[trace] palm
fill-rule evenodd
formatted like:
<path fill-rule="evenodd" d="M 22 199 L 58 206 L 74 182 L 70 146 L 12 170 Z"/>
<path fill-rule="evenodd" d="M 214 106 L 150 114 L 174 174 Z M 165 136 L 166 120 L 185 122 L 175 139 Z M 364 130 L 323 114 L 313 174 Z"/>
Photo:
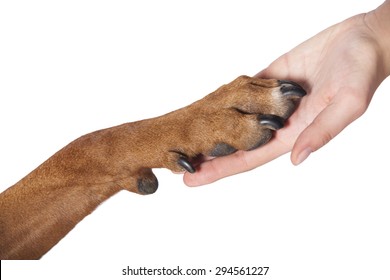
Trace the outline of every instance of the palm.
<path fill-rule="evenodd" d="M 193 175 L 185 174 L 184 179 L 187 185 L 197 185 L 212 182 L 220 178 L 252 169 L 274 159 L 292 150 L 291 160 L 297 165 L 306 155 L 305 150 L 315 151 L 324 145 L 349 124 L 363 113 L 367 107 L 375 90 L 382 80 L 376 76 L 378 66 L 375 47 L 375 42 L 371 37 L 369 28 L 364 24 L 364 15 L 359 15 L 323 31 L 273 62 L 269 67 L 258 74 L 258 76 L 273 78 L 287 79 L 299 82 L 306 88 L 309 94 L 303 99 L 297 111 L 293 114 L 284 128 L 278 131 L 273 139 L 266 145 L 253 151 L 247 152 L 240 151 L 227 157 L 213 159 L 202 163 L 198 172 Z"/>

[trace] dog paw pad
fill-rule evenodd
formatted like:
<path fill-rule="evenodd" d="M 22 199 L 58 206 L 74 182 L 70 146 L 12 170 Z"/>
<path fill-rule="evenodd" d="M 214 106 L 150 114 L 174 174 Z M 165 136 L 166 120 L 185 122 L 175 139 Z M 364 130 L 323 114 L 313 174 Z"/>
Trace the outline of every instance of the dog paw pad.
<path fill-rule="evenodd" d="M 209 154 L 211 156 L 216 157 L 225 156 L 233 153 L 237 151 L 237 149 L 236 149 L 230 145 L 225 143 L 218 143 Z"/>
<path fill-rule="evenodd" d="M 158 187 L 158 182 L 157 178 L 153 175 L 154 176 L 142 177 L 137 180 L 137 185 L 139 193 L 144 194 L 150 194 L 155 193 Z"/>

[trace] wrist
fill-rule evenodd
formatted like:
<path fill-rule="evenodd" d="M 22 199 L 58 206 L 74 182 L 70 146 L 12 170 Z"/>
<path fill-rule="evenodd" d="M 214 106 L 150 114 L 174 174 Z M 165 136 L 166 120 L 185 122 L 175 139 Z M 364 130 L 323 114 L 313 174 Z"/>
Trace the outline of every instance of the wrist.
<path fill-rule="evenodd" d="M 389 18 L 390 12 L 390 0 L 386 0 L 383 4 L 374 10 L 366 14 L 365 20 L 367 25 L 373 33 L 378 44 L 380 51 L 382 59 L 383 65 L 382 64 L 384 75 L 383 79 L 390 75 L 390 16 Z"/>

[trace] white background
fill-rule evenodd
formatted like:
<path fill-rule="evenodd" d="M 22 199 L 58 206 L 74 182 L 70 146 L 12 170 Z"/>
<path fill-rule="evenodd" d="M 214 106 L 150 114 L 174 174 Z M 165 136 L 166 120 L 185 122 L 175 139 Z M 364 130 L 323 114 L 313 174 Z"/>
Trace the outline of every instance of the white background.
<path fill-rule="evenodd" d="M 342 1 L 273 0 L 269 1 L 0 1 L 0 188 L 1 192 L 19 180 L 58 150 L 74 139 L 88 132 L 126 122 L 157 116 L 189 104 L 242 74 L 253 75 L 264 68 L 280 55 L 327 27 L 355 14 L 371 10 L 380 4 L 382 0 Z M 161 186 L 156 194 L 144 197 L 123 191 L 110 199 L 84 220 L 39 262 L 2 262 L 2 279 L 126 279 L 130 276 L 121 276 L 122 268 L 144 266 L 152 268 L 173 267 L 213 269 L 218 266 L 270 266 L 269 275 L 263 279 L 390 279 L 389 176 L 390 137 L 387 131 L 390 81 L 386 80 L 378 90 L 366 114 L 346 129 L 328 145 L 312 155 L 300 167 L 293 167 L 287 155 L 255 170 L 199 188 L 187 188 L 180 177 L 166 170 L 155 170 Z M 211 275 L 189 279 L 215 279 Z M 149 279 L 144 277 L 130 279 Z"/>

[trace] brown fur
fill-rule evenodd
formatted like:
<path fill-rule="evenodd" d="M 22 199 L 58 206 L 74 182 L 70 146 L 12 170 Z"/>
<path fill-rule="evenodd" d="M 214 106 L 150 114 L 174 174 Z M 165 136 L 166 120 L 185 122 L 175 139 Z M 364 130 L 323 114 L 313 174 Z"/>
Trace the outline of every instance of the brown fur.
<path fill-rule="evenodd" d="M 291 115 L 300 96 L 294 95 L 283 95 L 281 89 L 284 84 L 276 80 L 266 80 L 242 76 L 202 99 L 184 108 L 156 118 L 125 124 L 84 135 L 60 150 L 27 176 L 13 186 L 0 194 L 0 259 L 36 259 L 41 257 L 66 235 L 73 227 L 105 200 L 121 190 L 126 190 L 138 193 L 153 193 L 157 187 L 157 180 L 150 169 L 155 168 L 167 168 L 173 171 L 184 171 L 178 163 L 178 158 L 192 159 L 200 154 L 208 155 L 213 154 L 221 155 L 233 152 L 230 148 L 245 150 L 253 149 L 269 140 L 272 134 L 272 127 L 259 123 L 259 115 L 275 115 L 286 119 Z"/>

